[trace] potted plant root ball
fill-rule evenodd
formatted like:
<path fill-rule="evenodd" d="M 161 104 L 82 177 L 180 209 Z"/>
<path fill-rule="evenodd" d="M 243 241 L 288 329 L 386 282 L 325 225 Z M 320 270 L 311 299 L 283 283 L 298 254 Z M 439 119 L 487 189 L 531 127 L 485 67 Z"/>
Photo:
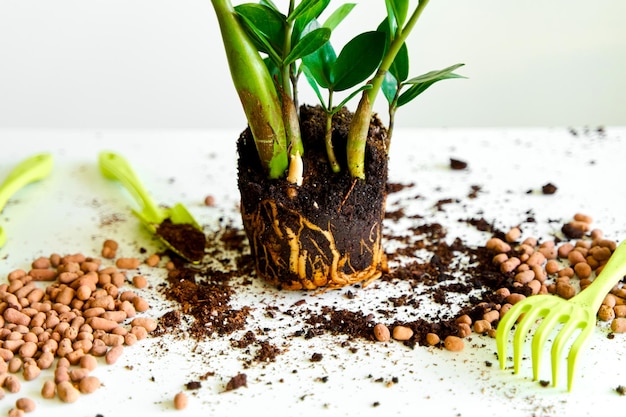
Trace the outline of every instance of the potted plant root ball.
<path fill-rule="evenodd" d="M 211 0 L 220 28 L 231 75 L 249 125 L 238 138 L 238 185 L 241 196 L 241 214 L 258 275 L 270 283 L 284 289 L 329 289 L 357 283 L 367 284 L 380 277 L 385 267 L 385 256 L 382 240 L 386 197 L 388 153 L 396 109 L 412 100 L 438 80 L 460 77 L 453 72 L 460 64 L 412 78 L 408 77 L 408 52 L 405 41 L 428 2 L 423 0 L 412 6 L 409 1 L 385 0 L 386 12 L 377 28 L 357 34 L 336 53 L 330 41 L 332 33 L 356 5 L 347 3 L 338 6 L 323 22 L 318 21 L 331 0 L 290 0 L 288 10 L 283 14 L 270 0 L 233 6 L 229 0 Z M 387 128 L 372 111 L 373 102 L 381 91 L 389 103 L 389 122 Z M 318 104 L 298 105 L 298 86 L 305 81 L 320 99 Z M 347 109 L 347 102 L 359 98 L 358 106 L 353 112 Z"/>

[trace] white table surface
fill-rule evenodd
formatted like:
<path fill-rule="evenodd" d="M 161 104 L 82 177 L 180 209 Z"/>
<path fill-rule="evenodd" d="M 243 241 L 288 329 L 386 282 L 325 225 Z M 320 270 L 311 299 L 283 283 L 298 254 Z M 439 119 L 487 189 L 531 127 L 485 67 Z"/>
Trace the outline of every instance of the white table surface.
<path fill-rule="evenodd" d="M 601 409 L 617 413 L 626 406 L 626 397 L 615 393 L 616 386 L 626 386 L 626 334 L 609 340 L 607 326 L 599 325 L 586 351 L 582 355 L 573 392 L 566 392 L 565 375 L 557 388 L 546 388 L 531 380 L 530 360 L 525 358 L 520 376 L 498 369 L 494 339 L 473 334 L 462 353 L 422 347 L 410 349 L 399 343 L 352 342 L 358 349 L 355 354 L 340 346 L 341 337 L 326 335 L 310 339 L 287 337 L 298 323 L 281 314 L 279 322 L 265 316 L 261 307 L 247 328 L 269 327 L 268 341 L 287 350 L 274 362 L 243 367 L 244 351 L 229 347 L 229 338 L 214 337 L 203 341 L 169 335 L 147 339 L 127 349 L 116 365 L 100 365 L 94 372 L 105 385 L 92 395 L 83 395 L 74 405 L 40 398 L 39 391 L 44 380 L 51 378 L 52 372 L 44 372 L 37 380 L 23 384 L 19 394 L 7 394 L 0 402 L 0 415 L 5 415 L 18 397 L 29 396 L 38 402 L 33 417 L 56 415 L 73 416 L 188 415 L 224 416 L 248 413 L 277 416 L 404 415 L 472 416 L 477 415 L 538 416 L 599 415 Z M 228 223 L 240 228 L 235 173 L 235 140 L 239 131 L 96 131 L 0 130 L 0 182 L 18 161 L 36 152 L 49 151 L 56 158 L 51 176 L 18 192 L 0 215 L 0 222 L 9 238 L 0 251 L 0 276 L 3 281 L 10 270 L 29 267 L 31 260 L 54 253 L 82 253 L 98 256 L 103 240 L 110 237 L 120 242 L 119 256 L 137 256 L 139 247 L 153 253 L 161 249 L 129 212 L 134 203 L 118 186 L 102 177 L 97 168 L 97 152 L 113 149 L 126 157 L 156 201 L 168 204 L 183 201 L 209 233 Z M 626 189 L 623 184 L 626 127 L 606 127 L 602 133 L 595 129 L 558 127 L 535 129 L 445 129 L 397 130 L 392 146 L 390 181 L 416 184 L 405 194 L 390 195 L 389 208 L 404 207 L 407 213 L 425 215 L 423 222 L 442 222 L 451 238 L 460 237 L 468 244 L 483 245 L 487 237 L 457 219 L 481 216 L 505 230 L 533 215 L 536 224 L 525 223 L 525 234 L 546 238 L 577 212 L 590 214 L 607 238 L 620 241 L 626 236 Z M 355 287 L 321 294 L 277 291 L 261 282 L 238 289 L 233 304 L 239 306 L 251 303 L 286 310 L 299 300 L 372 312 L 392 289 L 377 283 L 364 290 Z M 214 372 L 197 391 L 189 392 L 189 405 L 183 413 L 172 407 L 174 394 L 207 372 Z M 172 306 L 156 290 L 139 290 L 153 306 L 147 314 L 156 317 Z M 222 393 L 229 379 L 241 371 L 248 375 L 248 387 Z M 460 198 L 464 203 L 448 205 L 443 213 L 432 209 L 434 203 L 443 198 Z M 462 172 L 449 170 L 449 157 L 466 160 L 470 167 Z M 541 187 L 549 181 L 559 187 L 556 195 L 541 195 Z M 152 287 L 164 280 L 164 271 L 146 274 Z M 477 198 L 469 201 L 465 197 L 473 184 L 483 187 Z M 216 207 L 204 206 L 206 195 L 215 196 Z M 312 352 L 324 353 L 322 362 L 310 362 Z M 342 295 L 348 290 L 357 295 L 352 300 Z M 396 376 L 397 384 L 385 385 Z"/>

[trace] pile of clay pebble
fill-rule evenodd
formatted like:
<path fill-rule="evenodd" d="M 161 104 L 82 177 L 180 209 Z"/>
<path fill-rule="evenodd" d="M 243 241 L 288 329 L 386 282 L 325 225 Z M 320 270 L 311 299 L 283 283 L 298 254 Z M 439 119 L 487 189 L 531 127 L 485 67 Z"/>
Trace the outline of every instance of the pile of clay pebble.
<path fill-rule="evenodd" d="M 100 258 L 76 254 L 63 256 L 56 254 L 34 260 L 29 271 L 18 269 L 8 273 L 8 283 L 0 284 L 0 400 L 8 393 L 19 393 L 21 386 L 19 372 L 25 382 L 37 379 L 43 370 L 54 368 L 54 378 L 43 382 L 41 394 L 44 399 L 58 398 L 64 402 L 75 402 L 81 394 L 91 394 L 100 387 L 100 379 L 90 374 L 100 362 L 115 363 L 122 354 L 125 346 L 131 346 L 156 329 L 157 322 L 145 314 L 149 309 L 147 301 L 127 286 L 132 283 L 136 289 L 146 287 L 146 278 L 140 275 L 128 276 L 130 271 L 138 269 L 140 262 L 138 258 L 116 258 L 117 243 L 112 240 L 105 240 Z M 9 411 L 9 417 L 20 416 L 35 409 L 36 402 L 30 398 L 17 398 L 14 408 Z M 150 267 L 160 262 L 158 256 L 153 255 L 145 260 Z M 110 260 L 111 266 L 104 267 L 102 258 Z"/>
<path fill-rule="evenodd" d="M 533 236 L 522 239 L 522 230 L 518 227 L 511 228 L 503 238 L 491 237 L 484 246 L 493 253 L 492 263 L 499 266 L 501 273 L 514 274 L 514 287 L 528 287 L 530 295 L 541 294 L 552 294 L 567 299 L 572 298 L 578 291 L 574 284 L 577 280 L 579 290 L 586 288 L 601 271 L 617 246 L 615 241 L 604 239 L 602 230 L 591 228 L 592 219 L 589 215 L 578 213 L 561 228 L 568 239 L 556 241 L 546 240 L 540 243 Z M 463 339 L 474 333 L 486 334 L 494 338 L 497 322 L 516 303 L 526 298 L 525 291 L 516 292 L 506 288 L 501 288 L 496 291 L 506 302 L 490 306 L 485 305 L 485 311 L 481 319 L 474 320 L 465 314 L 455 319 L 459 329 L 459 336 L 447 336 L 442 345 L 449 351 L 459 351 L 464 349 Z M 613 333 L 626 333 L 626 288 L 618 284 L 606 296 L 597 314 L 598 319 L 604 322 L 610 322 L 610 327 Z M 374 337 L 381 342 L 393 338 L 400 341 L 407 340 L 413 335 L 411 329 L 403 326 L 396 326 L 390 331 L 384 324 L 380 323 L 374 327 Z M 426 339 L 430 345 L 438 345 L 440 340 L 437 334 L 429 334 Z"/>

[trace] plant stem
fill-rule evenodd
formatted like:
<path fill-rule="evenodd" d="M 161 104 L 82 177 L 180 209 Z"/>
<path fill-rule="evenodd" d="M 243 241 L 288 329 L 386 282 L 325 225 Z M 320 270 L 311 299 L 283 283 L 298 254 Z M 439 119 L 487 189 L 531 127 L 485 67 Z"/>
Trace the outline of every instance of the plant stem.
<path fill-rule="evenodd" d="M 392 103 L 390 103 L 388 112 L 389 116 L 388 126 L 387 131 L 387 137 L 385 141 L 385 152 L 389 153 L 390 144 L 393 132 L 395 121 L 395 114 L 397 109 L 396 104 L 398 95 L 400 90 L 399 89 L 397 94 L 396 92 L 396 97 Z"/>
<path fill-rule="evenodd" d="M 347 148 L 348 152 L 347 156 L 348 164 L 348 168 L 352 177 L 364 179 L 365 175 L 364 169 L 365 151 L 371 116 L 372 107 L 380 90 L 386 73 L 391 66 L 398 52 L 421 15 L 429 0 L 420 0 L 416 8 L 403 28 L 398 28 L 396 35 L 392 40 L 374 77 L 370 82 L 372 88 L 364 91 L 350 126 Z"/>
<path fill-rule="evenodd" d="M 294 102 L 290 96 L 284 92 L 282 92 L 282 102 L 283 120 L 285 127 L 288 146 L 288 153 L 290 157 L 296 154 L 303 155 L 304 153 L 304 149 L 301 137 L 301 133 L 299 121 L 299 116 Z"/>
<path fill-rule="evenodd" d="M 235 14 L 233 6 L 229 0 L 211 0 L 214 9 L 219 23 L 225 50 L 233 82 L 238 94 L 254 139 L 258 154 L 262 164 L 270 178 L 280 178 L 288 167 L 287 146 L 287 141 L 280 99 L 271 76 L 260 55 L 240 24 Z"/>
<path fill-rule="evenodd" d="M 294 98 L 295 93 L 297 89 L 295 84 L 292 89 L 292 81 L 291 76 L 293 64 L 285 65 L 281 64 L 282 92 L 282 101 L 283 121 L 285 126 L 286 132 L 289 156 L 292 157 L 297 154 L 304 155 L 304 149 L 302 144 L 298 113 Z M 293 22 L 288 22 L 285 26 L 284 42 L 283 49 L 285 55 L 291 50 L 291 40 L 293 32 Z M 294 7 L 294 0 L 290 0 L 289 11 L 290 15 Z M 282 59 L 286 58 L 283 55 Z"/>
<path fill-rule="evenodd" d="M 333 129 L 332 126 L 332 118 L 334 113 L 332 105 L 333 94 L 333 90 L 331 88 L 329 91 L 328 105 L 326 115 L 325 140 L 327 155 L 332 171 L 336 173 L 340 171 L 340 166 L 336 158 L 334 151 L 332 140 Z"/>
<path fill-rule="evenodd" d="M 292 97 L 294 96 L 292 94 L 290 72 L 291 65 L 287 65 L 281 64 L 281 68 L 282 87 L 285 93 Z M 291 49 L 291 41 L 293 29 L 293 21 L 288 21 L 285 26 L 284 33 L 283 56 L 280 58 L 284 59 Z M 294 5 L 294 1 L 290 0 L 289 7 L 289 14 L 291 14 L 293 10 Z M 295 92 L 295 85 L 294 90 Z"/>

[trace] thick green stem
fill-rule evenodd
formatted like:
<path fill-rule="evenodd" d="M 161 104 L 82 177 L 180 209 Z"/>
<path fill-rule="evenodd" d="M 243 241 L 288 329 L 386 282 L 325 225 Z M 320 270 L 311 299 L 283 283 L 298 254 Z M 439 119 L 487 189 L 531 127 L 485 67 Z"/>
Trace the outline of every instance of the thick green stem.
<path fill-rule="evenodd" d="M 348 164 L 348 168 L 352 177 L 364 179 L 365 175 L 364 168 L 365 150 L 372 109 L 378 93 L 380 91 L 385 75 L 391 66 L 397 54 L 421 15 L 429 0 L 420 0 L 416 8 L 403 28 L 398 28 L 396 35 L 392 40 L 388 49 L 384 56 L 375 76 L 370 82 L 372 88 L 364 91 L 350 126 L 347 148 L 348 152 L 347 156 Z"/>
<path fill-rule="evenodd" d="M 365 174 L 364 166 L 365 164 L 365 151 L 371 116 L 372 108 L 368 95 L 364 93 L 360 101 L 352 119 L 348 135 L 347 148 L 347 160 L 349 172 L 353 178 L 365 179 Z"/>
<path fill-rule="evenodd" d="M 284 125 L 280 99 L 271 76 L 260 55 L 240 24 L 235 14 L 233 6 L 229 0 L 211 0 L 214 9 L 219 23 L 225 50 L 233 83 L 237 91 L 256 145 L 260 159 L 270 178 L 277 178 L 283 175 L 288 166 L 287 147 L 287 139 Z"/>

